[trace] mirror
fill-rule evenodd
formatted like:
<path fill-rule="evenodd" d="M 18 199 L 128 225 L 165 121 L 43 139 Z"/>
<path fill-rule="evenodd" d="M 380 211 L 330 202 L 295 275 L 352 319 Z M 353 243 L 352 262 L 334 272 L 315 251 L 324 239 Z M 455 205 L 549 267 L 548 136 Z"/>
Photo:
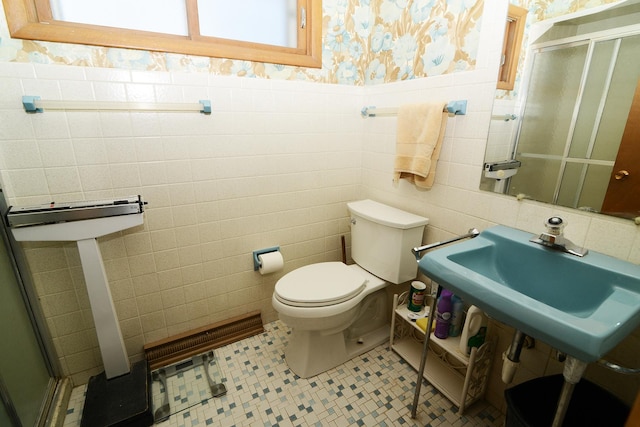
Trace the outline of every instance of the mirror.
<path fill-rule="evenodd" d="M 493 111 L 480 189 L 590 211 L 629 218 L 640 218 L 640 157 L 640 115 L 640 0 L 635 0 L 596 8 L 537 23 L 527 22 L 528 45 L 523 48 L 514 89 L 507 92 L 498 89 Z M 530 12 L 527 20 L 536 19 Z"/>

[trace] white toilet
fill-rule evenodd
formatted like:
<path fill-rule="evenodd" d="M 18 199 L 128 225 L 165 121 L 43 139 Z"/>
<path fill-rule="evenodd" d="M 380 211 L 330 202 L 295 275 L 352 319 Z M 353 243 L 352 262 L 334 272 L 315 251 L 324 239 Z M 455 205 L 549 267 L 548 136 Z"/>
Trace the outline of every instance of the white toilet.
<path fill-rule="evenodd" d="M 276 284 L 272 304 L 282 321 L 291 328 L 291 335 L 285 351 L 285 359 L 290 369 L 299 377 L 308 378 L 337 366 L 377 346 L 389 338 L 387 293 L 384 288 L 390 283 L 398 284 L 413 280 L 417 273 L 417 264 L 411 249 L 421 244 L 424 229 L 428 219 L 370 200 L 347 203 L 351 215 L 352 257 L 357 264 L 348 266 L 340 262 L 327 262 L 308 265 L 297 269 L 285 275 Z"/>

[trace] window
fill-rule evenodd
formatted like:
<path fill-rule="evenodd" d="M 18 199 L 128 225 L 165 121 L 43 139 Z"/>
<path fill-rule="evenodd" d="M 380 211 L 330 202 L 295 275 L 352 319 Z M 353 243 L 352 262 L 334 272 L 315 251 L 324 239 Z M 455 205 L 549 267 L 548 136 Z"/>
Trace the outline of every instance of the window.
<path fill-rule="evenodd" d="M 514 87 L 524 30 L 526 17 L 528 10 L 509 4 L 507 22 L 505 28 L 502 57 L 499 72 L 497 89 L 512 90 Z"/>
<path fill-rule="evenodd" d="M 321 67 L 322 6 L 320 0 L 212 0 L 96 0 L 3 0 L 11 35 L 14 38 L 126 48 L 255 61 L 317 68 Z M 237 33 L 242 28 L 254 31 L 247 33 Z M 277 17 L 265 14 L 279 10 Z M 146 17 L 144 22 L 137 17 Z"/>

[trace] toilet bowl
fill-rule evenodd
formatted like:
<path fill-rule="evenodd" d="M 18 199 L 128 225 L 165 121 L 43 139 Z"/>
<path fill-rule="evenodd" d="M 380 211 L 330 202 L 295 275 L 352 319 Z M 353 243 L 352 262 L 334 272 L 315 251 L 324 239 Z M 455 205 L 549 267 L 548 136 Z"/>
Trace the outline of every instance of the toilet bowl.
<path fill-rule="evenodd" d="M 300 377 L 307 378 L 331 369 L 385 342 L 389 337 L 389 304 L 385 288 L 390 283 L 401 283 L 414 279 L 418 268 L 410 249 L 421 244 L 424 227 L 428 219 L 369 200 L 347 203 L 351 215 L 352 257 L 357 264 L 349 265 L 339 262 L 327 262 L 307 265 L 287 273 L 276 284 L 271 303 L 282 321 L 292 329 L 285 351 L 285 359 L 290 369 Z"/>
<path fill-rule="evenodd" d="M 387 322 L 387 297 L 384 288 L 389 284 L 355 265 L 348 266 L 340 262 L 329 262 L 308 265 L 293 271 L 278 281 L 271 301 L 281 320 L 291 328 L 290 338 L 285 351 L 285 359 L 290 369 L 300 377 L 307 378 L 321 373 L 373 348 L 388 339 L 389 329 Z M 301 288 L 309 288 L 309 292 L 303 292 Z"/>

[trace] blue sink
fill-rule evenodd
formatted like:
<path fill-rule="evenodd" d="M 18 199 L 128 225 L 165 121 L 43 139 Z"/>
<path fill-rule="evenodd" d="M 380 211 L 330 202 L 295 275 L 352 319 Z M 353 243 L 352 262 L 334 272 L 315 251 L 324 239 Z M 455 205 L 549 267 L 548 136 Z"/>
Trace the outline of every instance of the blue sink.
<path fill-rule="evenodd" d="M 504 226 L 495 226 L 485 230 L 476 238 L 428 252 L 419 262 L 419 268 L 425 274 L 466 301 L 477 306 L 494 318 L 585 362 L 592 362 L 603 356 L 640 325 L 640 266 L 592 251 L 582 258 L 529 242 L 532 234 Z"/>

